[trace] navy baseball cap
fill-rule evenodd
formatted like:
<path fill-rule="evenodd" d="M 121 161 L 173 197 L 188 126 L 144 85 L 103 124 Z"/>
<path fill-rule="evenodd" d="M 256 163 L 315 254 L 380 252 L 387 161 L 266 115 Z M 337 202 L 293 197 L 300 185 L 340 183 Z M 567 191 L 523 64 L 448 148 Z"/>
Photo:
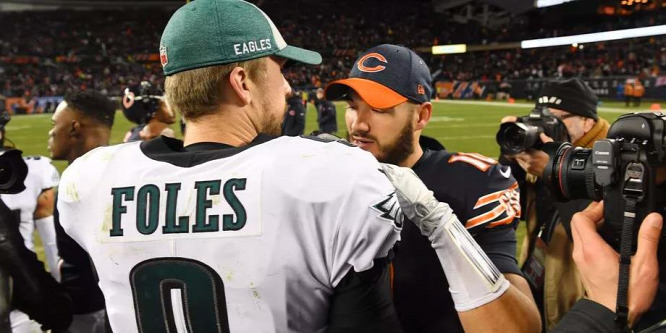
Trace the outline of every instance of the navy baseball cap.
<path fill-rule="evenodd" d="M 352 89 L 367 103 L 373 108 L 382 109 L 390 108 L 407 101 L 411 101 L 418 104 L 428 102 L 432 93 L 432 80 L 429 69 L 423 60 L 413 51 L 403 46 L 384 44 L 372 48 L 363 53 L 356 61 L 347 79 L 337 80 L 328 84 L 325 90 L 325 97 L 329 100 L 340 100 Z"/>

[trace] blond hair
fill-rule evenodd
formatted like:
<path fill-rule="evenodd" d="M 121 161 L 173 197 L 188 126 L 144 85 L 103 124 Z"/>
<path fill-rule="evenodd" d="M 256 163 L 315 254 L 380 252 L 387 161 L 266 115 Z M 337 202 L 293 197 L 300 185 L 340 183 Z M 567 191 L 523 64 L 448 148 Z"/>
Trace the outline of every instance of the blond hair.
<path fill-rule="evenodd" d="M 223 101 L 223 97 L 222 90 L 225 82 L 234 68 L 239 67 L 243 68 L 248 74 L 250 79 L 260 84 L 264 81 L 262 77 L 266 74 L 265 58 L 260 58 L 242 62 L 204 67 L 177 73 L 166 77 L 165 84 L 165 96 L 168 104 L 174 112 L 179 112 L 181 116 L 188 120 L 195 120 L 203 116 L 215 113 L 219 106 Z"/>

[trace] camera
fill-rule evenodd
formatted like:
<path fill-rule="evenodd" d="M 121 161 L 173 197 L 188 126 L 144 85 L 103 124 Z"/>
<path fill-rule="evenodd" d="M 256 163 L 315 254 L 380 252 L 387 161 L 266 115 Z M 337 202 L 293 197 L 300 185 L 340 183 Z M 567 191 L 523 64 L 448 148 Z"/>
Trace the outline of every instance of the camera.
<path fill-rule="evenodd" d="M 2 109 L 0 112 L 0 194 L 14 194 L 19 193 L 25 190 L 24 181 L 28 173 L 28 169 L 26 164 L 22 157 L 22 151 L 4 147 L 5 135 L 5 127 L 11 119 L 11 116 L 7 110 Z M 5 104 L 0 104 L 1 109 Z"/>
<path fill-rule="evenodd" d="M 514 155 L 531 148 L 540 148 L 542 144 L 539 134 L 544 133 L 555 141 L 563 142 L 569 140 L 567 129 L 559 118 L 555 116 L 544 106 L 540 106 L 533 109 L 529 115 L 518 118 L 516 122 L 508 122 L 501 125 L 496 137 L 496 141 L 500 146 L 502 154 L 507 155 Z"/>
<path fill-rule="evenodd" d="M 596 141 L 592 149 L 586 148 L 574 147 L 569 143 L 545 143 L 542 150 L 548 154 L 550 159 L 544 171 L 544 179 L 551 192 L 561 200 L 581 199 L 604 200 L 604 224 L 600 231 L 601 235 L 614 249 L 619 249 L 624 216 L 633 217 L 632 234 L 634 240 L 632 252 L 635 252 L 637 234 L 640 224 L 649 213 L 663 210 L 666 205 L 666 194 L 664 190 L 658 190 L 658 170 L 666 166 L 666 114 L 651 113 L 634 113 L 622 115 L 610 128 L 606 139 Z"/>
<path fill-rule="evenodd" d="M 26 164 L 22 157 L 22 151 L 15 149 L 2 149 L 0 152 L 0 194 L 16 194 L 22 192 L 25 188 L 24 181 L 28 173 L 28 169 Z"/>

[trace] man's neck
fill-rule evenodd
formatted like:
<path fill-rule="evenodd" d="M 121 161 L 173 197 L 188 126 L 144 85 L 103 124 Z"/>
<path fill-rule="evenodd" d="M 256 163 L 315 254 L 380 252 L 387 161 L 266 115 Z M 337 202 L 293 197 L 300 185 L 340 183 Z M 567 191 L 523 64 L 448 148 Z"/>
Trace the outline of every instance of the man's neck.
<path fill-rule="evenodd" d="M 202 142 L 215 142 L 222 143 L 237 147 L 246 145 L 253 141 L 258 135 L 257 127 L 247 115 L 244 110 L 225 110 L 223 114 L 217 113 L 212 115 L 208 115 L 195 120 L 188 120 L 184 140 L 184 146 Z"/>
<path fill-rule="evenodd" d="M 110 141 L 110 129 L 98 128 L 100 129 L 95 129 L 88 132 L 83 135 L 84 140 L 78 148 L 79 149 L 73 149 L 71 155 L 68 159 L 68 164 L 70 164 L 76 159 L 84 155 L 90 151 L 96 148 L 103 146 L 108 146 Z"/>
<path fill-rule="evenodd" d="M 411 168 L 417 163 L 422 156 L 424 152 L 420 145 L 417 144 L 414 148 L 414 151 L 404 160 L 400 163 L 398 165 L 402 167 L 406 167 Z"/>

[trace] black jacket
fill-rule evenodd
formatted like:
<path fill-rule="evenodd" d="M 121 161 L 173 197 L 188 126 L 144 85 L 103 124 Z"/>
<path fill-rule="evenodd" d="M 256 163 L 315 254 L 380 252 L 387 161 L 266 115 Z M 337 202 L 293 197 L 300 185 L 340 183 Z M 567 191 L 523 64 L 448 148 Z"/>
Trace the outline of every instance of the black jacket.
<path fill-rule="evenodd" d="M 294 97 L 290 97 L 287 101 L 287 108 L 282 125 L 282 131 L 283 135 L 292 136 L 298 136 L 304 134 L 305 124 L 305 107 L 302 99 L 300 95 L 295 95 Z"/>
<path fill-rule="evenodd" d="M 334 103 L 325 100 L 321 100 L 316 104 L 317 108 L 317 119 L 320 131 L 326 133 L 332 133 L 337 132 L 338 128 L 337 126 L 336 109 Z"/>

